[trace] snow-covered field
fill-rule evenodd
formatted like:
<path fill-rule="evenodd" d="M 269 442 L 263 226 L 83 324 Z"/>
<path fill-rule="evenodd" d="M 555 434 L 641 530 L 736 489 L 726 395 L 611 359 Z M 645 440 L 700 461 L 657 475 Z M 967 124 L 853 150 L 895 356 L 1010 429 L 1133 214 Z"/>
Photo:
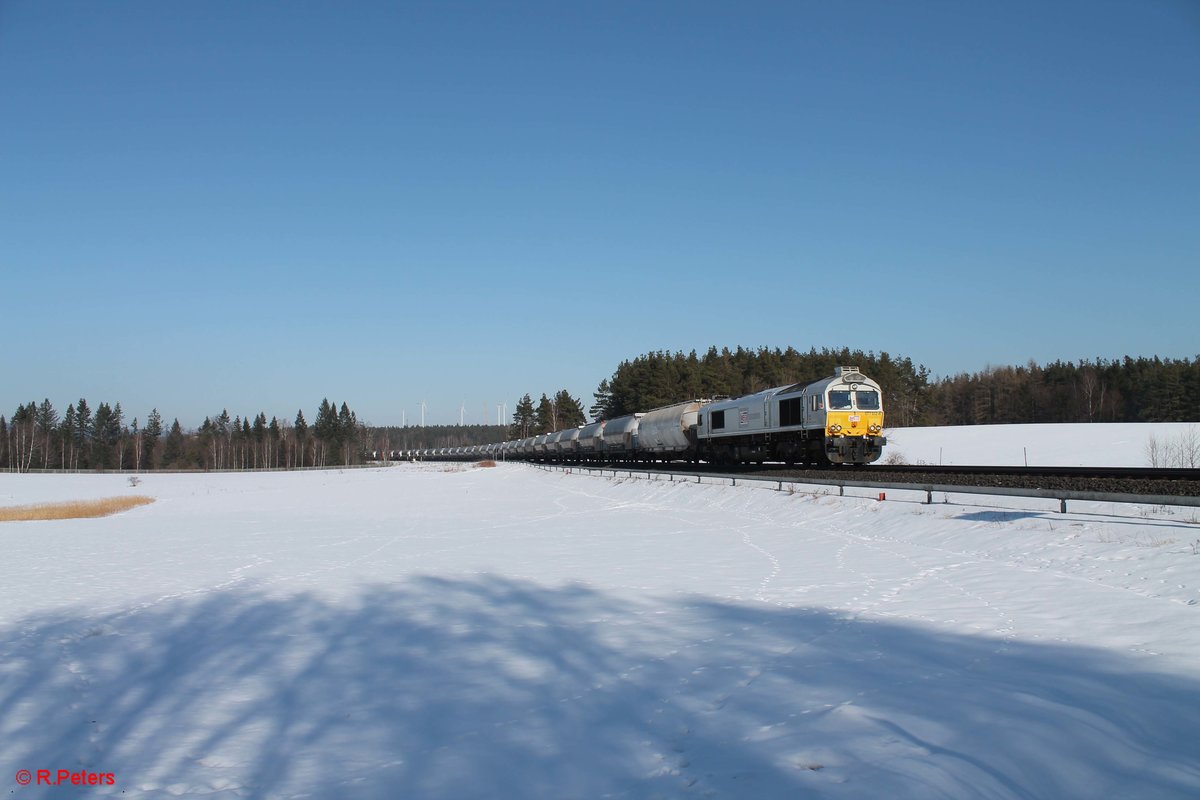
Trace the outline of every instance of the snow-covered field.
<path fill-rule="evenodd" d="M 0 505 L 127 494 L 151 494 L 158 502 L 112 518 L 0 525 L 0 778 L 15 797 L 95 796 L 229 798 L 684 798 L 1194 798 L 1200 796 L 1200 534 L 1196 508 L 1112 517 L 978 497 L 932 505 L 750 488 L 590 477 L 509 465 L 486 469 L 409 465 L 371 470 L 259 474 L 147 475 L 137 488 L 120 475 L 0 475 Z M 37 770 L 112 773 L 112 786 L 38 787 Z M 30 770 L 34 784 L 17 786 L 17 771 Z"/>

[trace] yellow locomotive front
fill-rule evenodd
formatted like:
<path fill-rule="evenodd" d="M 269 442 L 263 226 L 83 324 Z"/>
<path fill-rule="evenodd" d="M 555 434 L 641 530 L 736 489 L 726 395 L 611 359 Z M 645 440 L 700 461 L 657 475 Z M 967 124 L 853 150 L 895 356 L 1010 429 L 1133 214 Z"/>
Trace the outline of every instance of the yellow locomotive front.
<path fill-rule="evenodd" d="M 853 367 L 841 367 L 824 390 L 825 414 L 825 454 L 829 461 L 836 464 L 862 464 L 874 462 L 880 458 L 886 439 L 883 435 L 884 416 L 880 386 Z"/>

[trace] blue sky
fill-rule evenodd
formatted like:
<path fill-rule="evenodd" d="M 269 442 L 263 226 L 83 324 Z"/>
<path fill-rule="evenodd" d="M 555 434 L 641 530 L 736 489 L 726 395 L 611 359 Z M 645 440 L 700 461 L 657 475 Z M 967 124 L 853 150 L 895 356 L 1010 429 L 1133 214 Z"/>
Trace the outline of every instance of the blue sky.
<path fill-rule="evenodd" d="M 309 415 L 326 395 L 377 425 L 416 421 L 423 399 L 431 422 L 495 420 L 497 405 L 566 388 L 585 402 L 620 361 L 651 350 L 747 346 L 850 347 L 908 356 L 940 375 L 1037 360 L 1200 354 L 1200 6 L 1190 0 L 941 2 L 297 3 L 0 1 L 0 414 L 29 399 L 108 401 L 143 419 L 152 406 L 190 428 L 226 407 L 232 414 Z"/>

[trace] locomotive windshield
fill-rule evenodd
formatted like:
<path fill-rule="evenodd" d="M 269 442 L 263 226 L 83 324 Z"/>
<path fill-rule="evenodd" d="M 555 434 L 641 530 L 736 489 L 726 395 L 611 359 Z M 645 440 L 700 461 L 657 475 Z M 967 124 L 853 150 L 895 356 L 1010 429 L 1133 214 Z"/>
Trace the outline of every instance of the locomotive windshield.
<path fill-rule="evenodd" d="M 844 390 L 833 390 L 828 392 L 829 408 L 833 410 L 848 410 L 854 408 L 861 410 L 875 411 L 880 409 L 880 397 L 878 392 L 873 390 L 858 390 L 854 391 Z"/>
<path fill-rule="evenodd" d="M 863 410 L 879 410 L 880 406 L 880 400 L 878 392 L 871 390 L 861 390 L 855 392 L 855 402 L 858 409 Z"/>

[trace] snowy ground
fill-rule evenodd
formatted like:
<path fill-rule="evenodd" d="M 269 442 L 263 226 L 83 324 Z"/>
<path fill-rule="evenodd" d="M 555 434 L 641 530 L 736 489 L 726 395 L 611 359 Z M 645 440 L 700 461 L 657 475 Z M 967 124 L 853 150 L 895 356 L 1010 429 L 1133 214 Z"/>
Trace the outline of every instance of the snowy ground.
<path fill-rule="evenodd" d="M 1014 466 L 1102 466 L 1125 467 L 1180 466 L 1173 462 L 1179 447 L 1184 446 L 1193 466 L 1200 456 L 1200 423 L 1113 423 L 1107 424 L 1021 425 L 993 425 L 889 429 L 886 433 L 889 441 L 884 457 L 902 458 L 904 463 L 919 464 Z M 1153 444 L 1157 445 L 1157 453 L 1152 457 Z"/>
<path fill-rule="evenodd" d="M 686 798 L 1196 798 L 1200 792 L 1200 530 L 1194 509 L 1125 518 L 975 502 L 931 505 L 735 487 L 606 479 L 513 466 L 455 471 L 428 465 L 290 474 L 149 475 L 136 489 L 118 475 L 0 475 L 0 505 L 132 493 L 152 494 L 158 502 L 108 519 L 0 524 L 5 570 L 0 607 L 0 776 L 15 797 L 109 796 L 222 798 Z M 113 787 L 19 787 L 13 777 L 21 769 L 113 773 Z"/>

